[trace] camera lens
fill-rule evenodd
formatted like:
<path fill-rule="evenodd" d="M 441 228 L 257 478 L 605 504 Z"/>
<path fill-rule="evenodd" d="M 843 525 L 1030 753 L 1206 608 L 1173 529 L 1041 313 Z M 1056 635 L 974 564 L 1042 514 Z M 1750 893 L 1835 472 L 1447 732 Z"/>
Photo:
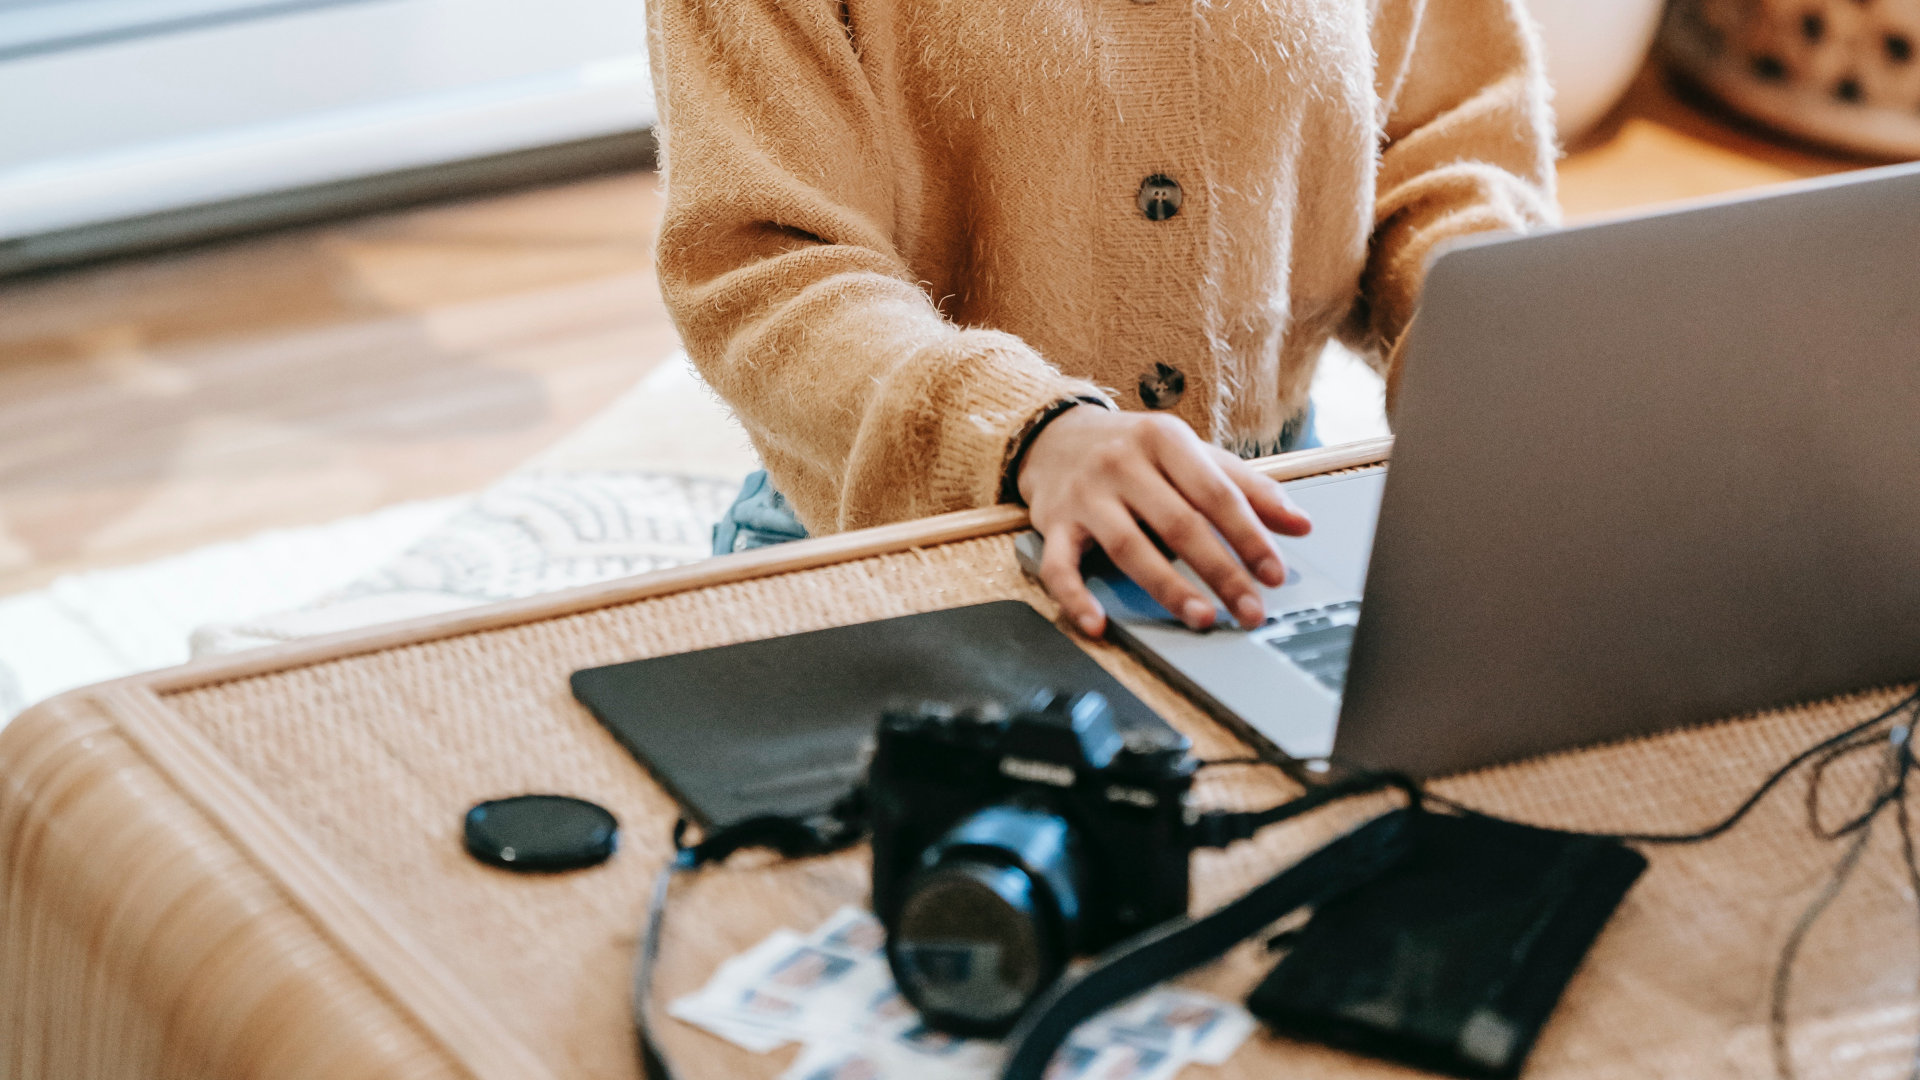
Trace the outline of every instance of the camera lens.
<path fill-rule="evenodd" d="M 892 946 L 904 993 L 934 1026 L 961 1033 L 995 1034 L 1010 1027 L 1031 999 L 1059 972 L 1058 944 L 1049 940 L 1046 914 L 1037 909 L 1033 881 L 1018 868 L 962 860 L 922 876 L 903 905 Z"/>
<path fill-rule="evenodd" d="M 929 849 L 921 871 L 906 884 L 889 938 L 889 958 L 902 993 L 935 1029 L 962 1035 L 999 1035 L 1011 1028 L 1029 1003 L 1057 977 L 1077 946 L 1080 882 L 1072 831 L 1063 819 L 1043 811 L 996 805 L 961 822 Z"/>

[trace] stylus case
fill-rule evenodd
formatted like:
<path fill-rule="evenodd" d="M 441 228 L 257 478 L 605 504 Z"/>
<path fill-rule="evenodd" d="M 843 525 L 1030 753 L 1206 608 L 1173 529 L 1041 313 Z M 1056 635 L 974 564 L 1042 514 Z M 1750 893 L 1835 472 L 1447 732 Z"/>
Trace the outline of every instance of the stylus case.
<path fill-rule="evenodd" d="M 1597 935 L 1647 863 L 1638 852 L 1607 838 L 1545 830 L 1479 817 L 1425 813 L 1409 823 L 1416 831 L 1409 857 L 1381 876 L 1318 909 L 1292 940 L 1284 960 L 1251 994 L 1248 1008 L 1275 1031 L 1465 1078 L 1516 1077 L 1542 1026 Z"/>

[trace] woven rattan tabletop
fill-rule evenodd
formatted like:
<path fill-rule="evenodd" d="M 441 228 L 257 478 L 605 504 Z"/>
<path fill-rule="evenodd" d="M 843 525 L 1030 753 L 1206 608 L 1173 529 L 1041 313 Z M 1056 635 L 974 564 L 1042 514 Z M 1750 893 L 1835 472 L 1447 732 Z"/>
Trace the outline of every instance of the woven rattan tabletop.
<path fill-rule="evenodd" d="M 667 857 L 671 802 L 568 694 L 567 673 L 585 666 L 990 600 L 1021 598 L 1052 617 L 1055 607 L 1018 572 L 1010 540 L 1020 516 L 1004 508 L 800 544 L 547 599 L 161 673 L 68 695 L 15 720 L 0 740 L 0 1077 L 635 1077 L 627 979 L 649 879 Z M 1650 850 L 1651 865 L 1576 977 L 1529 1063 L 1530 1077 L 1699 1079 L 1771 1076 L 1767 992 L 1781 944 L 1841 853 L 1809 834 L 1797 778 L 1730 835 L 1704 846 Z M 1446 780 L 1437 788 L 1460 801 L 1544 825 L 1609 831 L 1670 830 L 1713 821 L 1791 753 L 1895 700 L 1883 690 Z M 1917 1023 L 1914 906 L 1891 830 L 1872 840 L 1860 871 L 1805 944 L 1789 1000 L 1791 1050 L 1803 1077 L 1906 1077 Z M 698 987 L 721 961 L 782 926 L 802 928 L 865 896 L 863 849 L 833 857 L 772 865 L 745 857 L 680 885 L 665 951 L 662 996 Z M 624 850 L 598 869 L 545 879 L 481 867 L 461 850 L 460 817 L 477 800 L 535 789 L 576 793 L 611 807 L 624 823 Z M 1209 908 L 1379 807 L 1356 806 L 1198 860 L 1195 905 Z M 1191 1076 L 1389 1077 L 1413 1073 L 1261 1035 L 1219 1070 L 1193 1065 Z M 1210 755 L 1235 753 L 1235 740 L 1125 654 L 1100 642 L 1083 645 Z M 693 1028 L 668 1021 L 669 1045 L 690 1077 L 774 1076 L 792 1054 L 752 1055 Z M 1201 800 L 1218 805 L 1264 805 L 1290 789 L 1260 769 L 1203 773 Z M 1295 477 L 1383 458 L 1384 444 L 1276 458 L 1274 474 Z M 1243 991 L 1263 968 L 1251 946 L 1194 980 L 1219 992 Z M 1866 773 L 1828 781 L 1866 791 Z"/>

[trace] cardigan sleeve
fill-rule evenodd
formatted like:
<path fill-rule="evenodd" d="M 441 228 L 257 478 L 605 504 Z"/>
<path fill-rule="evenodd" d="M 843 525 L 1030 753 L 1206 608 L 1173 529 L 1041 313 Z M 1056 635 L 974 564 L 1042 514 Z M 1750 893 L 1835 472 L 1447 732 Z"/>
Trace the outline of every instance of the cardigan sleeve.
<path fill-rule="evenodd" d="M 1414 312 L 1429 258 L 1442 241 L 1472 233 L 1497 230 L 1523 231 L 1558 222 L 1555 188 L 1555 141 L 1548 86 L 1533 29 L 1520 0 L 1378 0 L 1373 28 L 1383 144 L 1379 164 L 1373 234 L 1363 284 L 1360 337 L 1385 367 L 1390 402 L 1397 384 L 1399 345 Z"/>
<path fill-rule="evenodd" d="M 666 202 L 657 258 L 663 295 L 696 368 L 741 419 L 777 485 L 812 532 L 849 529 L 998 502 L 1012 448 L 1025 427 L 1059 400 L 1102 395 L 1092 384 L 1067 378 L 1015 335 L 955 326 L 939 312 L 895 245 L 894 148 L 836 0 L 650 0 L 650 55 L 661 115 Z"/>

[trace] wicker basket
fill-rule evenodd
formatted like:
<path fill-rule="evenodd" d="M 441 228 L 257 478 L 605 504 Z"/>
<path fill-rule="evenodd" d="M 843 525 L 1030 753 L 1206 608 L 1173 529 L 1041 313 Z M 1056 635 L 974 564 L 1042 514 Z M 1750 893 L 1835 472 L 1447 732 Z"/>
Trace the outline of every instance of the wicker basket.
<path fill-rule="evenodd" d="M 1901 158 L 1920 157 L 1920 0 L 1675 0 L 1662 35 L 1663 49 L 1676 69 L 1733 109 L 1780 130 L 1824 144 L 1871 155 Z"/>

